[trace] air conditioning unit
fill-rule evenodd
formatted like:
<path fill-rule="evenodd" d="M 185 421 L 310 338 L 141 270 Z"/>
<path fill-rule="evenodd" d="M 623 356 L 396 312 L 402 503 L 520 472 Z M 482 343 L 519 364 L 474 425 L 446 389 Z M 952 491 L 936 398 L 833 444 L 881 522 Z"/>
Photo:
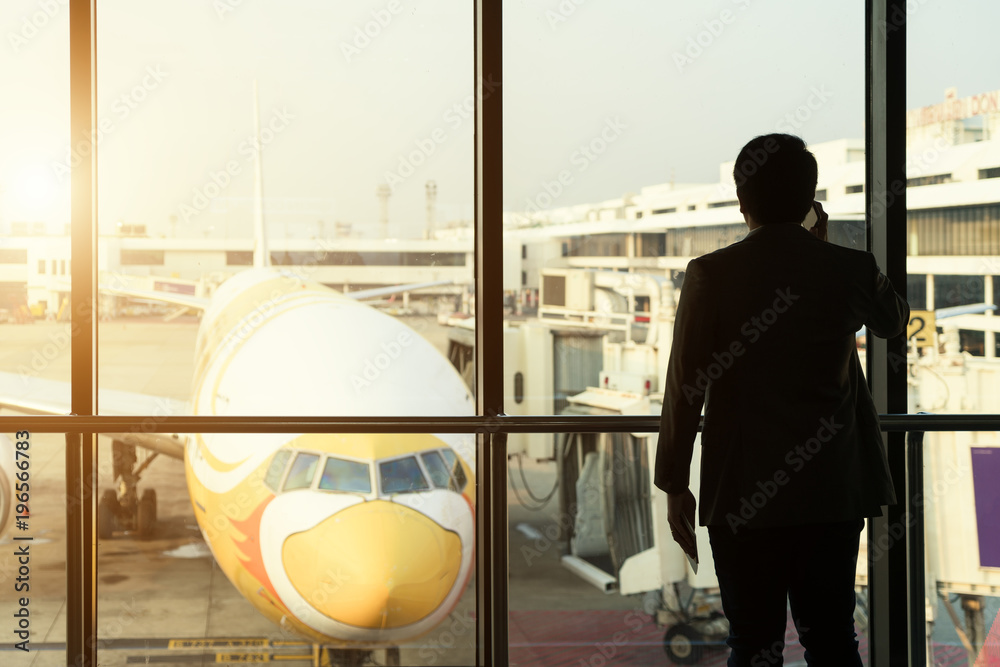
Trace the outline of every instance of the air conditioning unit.
<path fill-rule="evenodd" d="M 594 277 L 592 272 L 568 269 L 543 269 L 540 293 L 540 307 L 551 310 L 592 311 L 594 307 Z"/>

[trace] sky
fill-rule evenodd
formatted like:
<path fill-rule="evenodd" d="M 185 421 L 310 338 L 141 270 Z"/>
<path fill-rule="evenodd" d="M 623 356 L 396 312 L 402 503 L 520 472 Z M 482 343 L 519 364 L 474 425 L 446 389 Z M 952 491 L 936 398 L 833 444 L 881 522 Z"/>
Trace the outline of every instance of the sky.
<path fill-rule="evenodd" d="M 266 220 L 271 237 L 328 235 L 339 221 L 366 238 L 382 235 L 377 187 L 389 185 L 389 235 L 419 238 L 425 225 L 425 183 L 437 183 L 437 223 L 473 218 L 473 14 L 469 0 L 366 0 L 355 2 L 268 0 L 100 0 L 98 4 L 98 134 L 99 222 L 103 234 L 122 224 L 146 224 L 152 235 L 216 238 L 250 237 L 255 145 L 253 140 L 254 80 L 259 92 Z M 748 138 L 771 131 L 793 131 L 811 143 L 864 135 L 864 3 L 860 0 L 830 2 L 783 0 L 518 0 L 504 3 L 504 146 L 505 208 L 510 211 L 600 201 L 663 182 L 716 182 L 720 163 L 732 159 Z M 68 11 L 66 0 L 4 0 L 0 22 L 0 230 L 11 221 L 41 221 L 56 231 L 69 221 L 69 166 L 91 148 L 68 146 Z M 938 103 L 950 86 L 962 97 L 1000 88 L 992 36 L 1000 22 L 1000 4 L 990 0 L 913 0 L 909 24 L 908 108 Z"/>

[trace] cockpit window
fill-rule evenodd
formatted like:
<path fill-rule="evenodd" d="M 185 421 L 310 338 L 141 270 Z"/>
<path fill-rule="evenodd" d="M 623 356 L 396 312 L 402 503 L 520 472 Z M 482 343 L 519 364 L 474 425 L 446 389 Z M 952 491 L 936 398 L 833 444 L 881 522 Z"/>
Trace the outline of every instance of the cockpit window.
<path fill-rule="evenodd" d="M 331 457 L 327 459 L 319 484 L 319 489 L 324 490 L 347 492 L 371 493 L 371 484 L 369 472 L 369 466 L 365 463 L 344 460 Z"/>
<path fill-rule="evenodd" d="M 267 486 L 276 491 L 279 484 L 286 465 L 291 455 L 290 451 L 286 449 L 282 449 L 275 454 L 265 476 L 264 481 Z"/>
<path fill-rule="evenodd" d="M 452 471 L 452 476 L 454 480 L 454 486 L 452 490 L 459 492 L 463 491 L 467 483 L 467 479 L 463 467 L 458 461 L 457 456 L 451 448 L 441 449 L 441 453 Z"/>
<path fill-rule="evenodd" d="M 383 462 L 379 464 L 382 493 L 387 494 L 401 493 L 425 490 L 430 488 L 415 458 L 413 456 Z"/>
<path fill-rule="evenodd" d="M 434 486 L 440 488 L 448 488 L 451 478 L 447 465 L 439 452 L 435 451 L 431 451 L 420 454 L 421 458 L 431 478 L 431 481 Z"/>
<path fill-rule="evenodd" d="M 284 491 L 307 488 L 311 486 L 316 471 L 319 455 L 304 453 L 299 453 L 296 457 L 288 474 L 284 487 Z"/>

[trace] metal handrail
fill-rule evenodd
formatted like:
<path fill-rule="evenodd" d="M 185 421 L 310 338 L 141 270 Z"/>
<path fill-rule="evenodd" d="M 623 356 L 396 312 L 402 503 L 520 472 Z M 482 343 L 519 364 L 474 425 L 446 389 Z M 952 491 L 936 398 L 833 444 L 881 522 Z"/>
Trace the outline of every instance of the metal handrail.
<path fill-rule="evenodd" d="M 43 433 L 280 433 L 321 433 L 325 432 L 370 433 L 594 433 L 620 432 L 654 433 L 659 430 L 659 417 L 622 415 L 605 416 L 557 415 L 517 416 L 359 417 L 226 416 L 170 416 L 142 415 L 129 417 L 115 416 L 35 415 L 23 416 L 1 415 L 0 432 L 13 432 L 21 430 Z M 880 416 L 882 430 L 887 432 L 930 431 L 979 431 L 1000 430 L 1000 414 L 886 414 Z"/>

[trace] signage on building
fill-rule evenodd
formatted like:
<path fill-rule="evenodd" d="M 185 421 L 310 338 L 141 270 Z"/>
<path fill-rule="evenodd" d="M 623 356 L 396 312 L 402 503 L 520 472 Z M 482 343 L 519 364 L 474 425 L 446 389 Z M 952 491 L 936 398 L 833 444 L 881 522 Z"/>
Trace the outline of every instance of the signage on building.
<path fill-rule="evenodd" d="M 988 113 L 1000 111 L 1000 90 L 991 91 L 963 98 L 957 98 L 957 89 L 951 88 L 945 92 L 945 101 L 941 103 L 907 111 L 907 129 L 934 124 L 941 122 L 968 118 Z"/>

